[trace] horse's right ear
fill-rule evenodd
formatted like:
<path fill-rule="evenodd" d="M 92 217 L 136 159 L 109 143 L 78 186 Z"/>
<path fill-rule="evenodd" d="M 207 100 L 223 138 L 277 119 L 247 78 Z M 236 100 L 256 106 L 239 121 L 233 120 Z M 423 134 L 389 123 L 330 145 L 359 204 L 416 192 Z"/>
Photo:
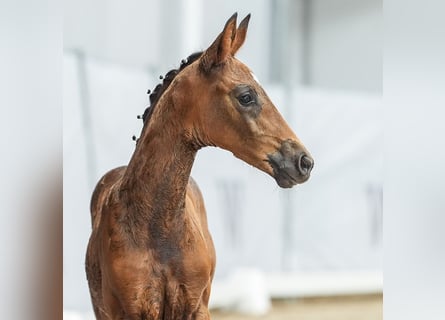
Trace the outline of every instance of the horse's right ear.
<path fill-rule="evenodd" d="M 223 30 L 208 49 L 204 52 L 200 59 L 200 63 L 199 65 L 201 69 L 204 73 L 208 73 L 212 68 L 216 66 L 221 65 L 229 58 L 232 53 L 232 44 L 235 38 L 236 32 L 236 27 L 237 13 L 234 13 L 229 19 L 226 23 Z"/>

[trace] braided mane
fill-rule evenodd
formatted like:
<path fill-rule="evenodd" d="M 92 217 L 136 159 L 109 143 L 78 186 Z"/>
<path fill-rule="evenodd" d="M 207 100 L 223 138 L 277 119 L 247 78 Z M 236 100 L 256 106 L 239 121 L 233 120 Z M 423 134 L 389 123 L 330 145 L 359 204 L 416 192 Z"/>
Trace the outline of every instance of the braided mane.
<path fill-rule="evenodd" d="M 162 95 L 179 72 L 189 65 L 196 61 L 201 56 L 203 52 L 201 50 L 200 52 L 196 52 L 192 54 L 185 59 L 182 60 L 179 69 L 173 69 L 168 72 L 163 78 L 161 75 L 160 79 L 163 79 L 162 83 L 158 84 L 153 90 L 149 96 L 150 101 L 150 105 L 146 108 L 142 116 L 143 124 L 150 120 L 151 116 L 156 105 Z M 150 91 L 147 92 L 150 93 Z"/>

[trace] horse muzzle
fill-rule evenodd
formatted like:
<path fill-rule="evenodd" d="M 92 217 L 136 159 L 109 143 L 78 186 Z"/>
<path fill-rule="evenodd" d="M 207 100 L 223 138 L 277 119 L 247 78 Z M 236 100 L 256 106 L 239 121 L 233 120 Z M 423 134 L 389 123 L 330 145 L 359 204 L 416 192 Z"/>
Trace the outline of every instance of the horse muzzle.
<path fill-rule="evenodd" d="M 280 187 L 285 188 L 290 188 L 297 184 L 305 183 L 309 179 L 311 171 L 314 165 L 314 161 L 307 151 L 296 142 L 291 140 L 287 140 L 282 143 L 280 148 L 275 152 L 268 155 L 268 160 L 273 170 L 273 176 Z"/>

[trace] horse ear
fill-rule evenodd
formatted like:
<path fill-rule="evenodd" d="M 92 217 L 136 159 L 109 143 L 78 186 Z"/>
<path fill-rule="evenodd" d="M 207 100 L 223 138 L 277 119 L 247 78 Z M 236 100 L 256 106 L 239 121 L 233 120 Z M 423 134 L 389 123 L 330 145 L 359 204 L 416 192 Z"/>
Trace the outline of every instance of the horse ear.
<path fill-rule="evenodd" d="M 252 14 L 248 14 L 241 22 L 236 32 L 235 40 L 233 42 L 231 50 L 231 54 L 234 56 L 239 49 L 243 44 L 246 38 L 247 31 L 249 22 L 251 15 Z"/>
<path fill-rule="evenodd" d="M 220 65 L 225 62 L 227 58 L 231 55 L 232 50 L 232 44 L 235 38 L 236 34 L 236 25 L 237 13 L 234 13 L 229 19 L 226 23 L 224 28 L 220 35 L 216 39 L 209 48 L 205 51 L 200 59 L 200 67 L 206 74 L 215 66 Z"/>

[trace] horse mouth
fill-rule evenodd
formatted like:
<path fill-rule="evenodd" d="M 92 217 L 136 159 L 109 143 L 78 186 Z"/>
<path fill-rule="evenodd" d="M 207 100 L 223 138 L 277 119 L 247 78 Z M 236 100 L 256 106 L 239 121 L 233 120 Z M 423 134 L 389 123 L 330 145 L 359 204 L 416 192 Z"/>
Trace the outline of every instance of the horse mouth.
<path fill-rule="evenodd" d="M 310 174 L 304 175 L 304 176 L 297 174 L 299 175 L 293 175 L 293 170 L 289 170 L 292 172 L 290 172 L 284 168 L 276 168 L 271 162 L 271 165 L 273 169 L 273 176 L 277 183 L 281 188 L 291 188 L 295 186 L 296 185 L 301 184 L 305 182 L 310 178 Z"/>
<path fill-rule="evenodd" d="M 277 172 L 276 173 L 274 169 L 274 177 L 278 185 L 282 188 L 291 188 L 297 184 L 301 184 L 307 181 L 310 177 L 310 175 L 295 177 L 291 176 L 289 173 L 284 170 L 281 170 Z"/>

